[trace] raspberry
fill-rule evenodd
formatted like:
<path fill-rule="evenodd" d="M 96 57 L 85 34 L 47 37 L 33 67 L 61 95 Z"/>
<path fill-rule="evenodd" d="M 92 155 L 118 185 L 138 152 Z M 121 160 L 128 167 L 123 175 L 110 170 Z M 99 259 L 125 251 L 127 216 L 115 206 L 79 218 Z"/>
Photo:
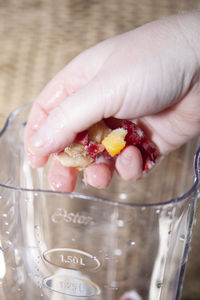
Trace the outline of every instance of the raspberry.
<path fill-rule="evenodd" d="M 141 144 L 137 147 L 140 149 L 142 155 L 143 161 L 143 170 L 146 171 L 150 170 L 155 164 L 158 157 L 158 151 L 157 149 L 152 142 L 148 141 L 146 137 Z"/>
<path fill-rule="evenodd" d="M 103 152 L 102 153 L 102 154 L 104 157 L 104 158 L 108 159 L 112 159 L 113 158 L 105 148 Z"/>
<path fill-rule="evenodd" d="M 133 145 L 140 149 L 143 161 L 143 170 L 146 171 L 150 170 L 155 164 L 158 157 L 158 151 L 154 144 L 145 137 L 144 133 L 136 124 L 127 120 L 123 122 L 122 127 L 123 128 L 127 130 L 127 134 L 125 138 L 126 144 L 129 145 Z"/>
<path fill-rule="evenodd" d="M 96 158 L 98 154 L 103 152 L 104 148 L 100 143 L 99 145 L 91 142 L 87 147 L 86 145 L 86 150 L 88 154 L 92 159 L 96 159 Z"/>
<path fill-rule="evenodd" d="M 130 121 L 127 120 L 123 122 L 122 127 L 123 128 L 127 131 L 127 134 L 125 138 L 126 143 L 130 145 L 136 145 L 140 144 L 143 140 L 144 138 L 144 134 L 142 130 L 134 123 L 133 123 Z"/>
<path fill-rule="evenodd" d="M 84 146 L 85 146 L 89 144 L 89 141 L 88 130 L 84 130 L 86 131 L 83 131 L 77 134 L 75 141 L 76 142 Z"/>

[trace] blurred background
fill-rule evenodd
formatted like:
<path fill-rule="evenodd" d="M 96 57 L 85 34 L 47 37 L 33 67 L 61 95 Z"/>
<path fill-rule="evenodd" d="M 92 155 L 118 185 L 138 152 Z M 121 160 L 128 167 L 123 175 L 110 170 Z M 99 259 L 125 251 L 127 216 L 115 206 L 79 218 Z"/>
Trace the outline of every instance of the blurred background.
<path fill-rule="evenodd" d="M 137 27 L 147 22 L 173 14 L 200 8 L 200 0 L 100 0 L 14 0 L 0 0 L 0 118 L 2 126 L 10 112 L 16 107 L 20 105 L 34 100 L 47 82 L 74 57 L 83 50 L 95 44 L 100 41 L 123 32 Z M 185 279 L 182 300 L 200 300 L 200 208 L 198 208 L 197 217 L 197 223 L 194 229 L 192 245 Z"/>

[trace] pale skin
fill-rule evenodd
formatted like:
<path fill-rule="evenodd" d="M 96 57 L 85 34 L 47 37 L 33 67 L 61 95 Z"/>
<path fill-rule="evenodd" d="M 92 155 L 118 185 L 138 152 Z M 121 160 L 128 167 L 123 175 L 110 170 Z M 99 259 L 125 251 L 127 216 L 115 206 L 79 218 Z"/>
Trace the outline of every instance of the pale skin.
<path fill-rule="evenodd" d="M 59 151 L 71 144 L 77 133 L 88 128 L 102 119 L 111 117 L 123 119 L 138 120 L 148 136 L 158 148 L 161 155 L 167 154 L 200 134 L 200 10 L 170 17 L 150 23 L 136 29 L 102 42 L 80 54 L 55 76 L 44 89 L 34 103 L 28 121 L 25 134 L 25 148 L 30 164 L 34 167 L 41 167 L 45 165 L 50 155 Z M 109 185 L 114 168 L 124 180 L 138 180 L 142 174 L 142 158 L 139 150 L 133 146 L 129 146 L 113 161 L 102 159 L 91 165 L 84 170 L 84 177 L 86 183 L 98 188 L 104 188 Z M 55 157 L 53 157 L 49 174 L 49 181 L 53 189 L 60 191 L 73 191 L 78 173 L 76 169 L 63 167 Z"/>

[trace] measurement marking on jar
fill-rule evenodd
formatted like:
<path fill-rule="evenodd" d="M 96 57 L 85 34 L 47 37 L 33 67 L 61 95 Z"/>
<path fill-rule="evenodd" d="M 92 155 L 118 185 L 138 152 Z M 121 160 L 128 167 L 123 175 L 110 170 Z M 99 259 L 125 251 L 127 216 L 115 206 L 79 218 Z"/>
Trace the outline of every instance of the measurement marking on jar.
<path fill-rule="evenodd" d="M 55 275 L 44 279 L 43 284 L 48 288 L 57 292 L 68 295 L 73 296 L 91 297 L 92 296 L 98 295 L 100 294 L 100 290 L 98 286 L 92 282 L 88 281 L 88 280 L 83 278 L 79 278 L 63 275 Z"/>
<path fill-rule="evenodd" d="M 73 292 L 73 294 L 81 293 L 85 290 L 84 289 L 81 283 L 76 284 L 78 283 L 76 282 L 72 282 L 68 280 L 64 280 L 66 281 L 60 281 L 59 284 L 61 289 L 69 290 Z"/>
<path fill-rule="evenodd" d="M 65 269 L 83 270 L 83 269 L 91 271 L 93 271 L 99 268 L 100 267 L 100 263 L 98 259 L 94 256 L 84 251 L 76 249 L 66 248 L 53 248 L 55 249 L 50 249 L 44 252 L 43 256 L 44 258 L 47 262 Z"/>
<path fill-rule="evenodd" d="M 62 254 L 60 254 L 60 259 L 62 263 L 66 263 L 78 265 L 85 266 L 85 264 L 82 257 L 79 257 L 70 255 L 66 255 L 66 256 Z"/>

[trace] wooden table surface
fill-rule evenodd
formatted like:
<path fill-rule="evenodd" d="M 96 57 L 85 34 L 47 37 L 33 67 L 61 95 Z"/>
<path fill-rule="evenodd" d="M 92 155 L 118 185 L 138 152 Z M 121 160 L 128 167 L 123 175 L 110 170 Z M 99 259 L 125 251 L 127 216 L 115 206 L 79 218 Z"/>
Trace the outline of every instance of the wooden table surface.
<path fill-rule="evenodd" d="M 100 1 L 90 0 L 58 0 L 54 1 L 48 0 L 0 0 L 0 120 L 2 125 L 10 112 L 16 107 L 20 105 L 34 100 L 45 84 L 78 53 L 104 39 L 134 28 L 152 20 L 180 12 L 196 9 L 200 9 L 200 0 L 194 0 L 104 0 Z M 200 222 L 197 222 L 194 232 L 192 245 L 192 249 L 187 270 L 183 293 L 183 300 L 200 300 Z M 200 214 L 198 209 L 198 214 L 197 219 L 199 219 Z"/>

